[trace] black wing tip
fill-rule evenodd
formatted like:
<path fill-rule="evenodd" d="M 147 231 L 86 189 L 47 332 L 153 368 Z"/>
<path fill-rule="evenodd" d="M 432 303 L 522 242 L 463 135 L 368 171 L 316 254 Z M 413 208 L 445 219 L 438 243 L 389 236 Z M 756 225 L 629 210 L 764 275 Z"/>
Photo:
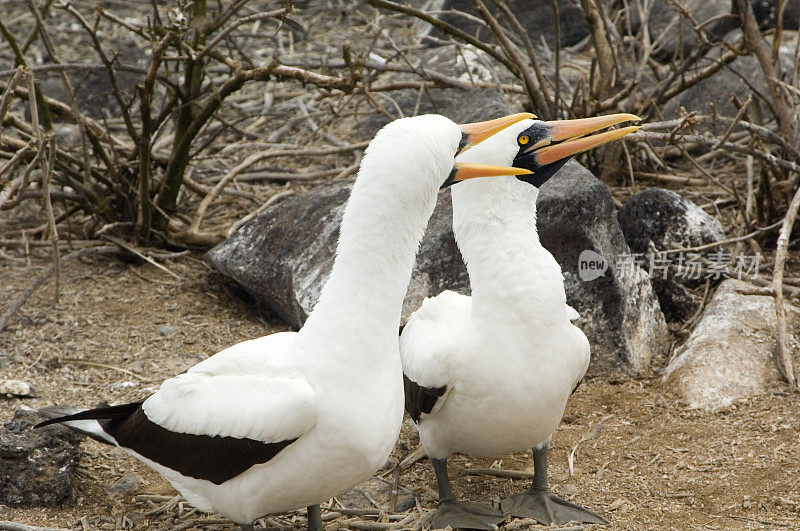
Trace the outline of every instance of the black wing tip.
<path fill-rule="evenodd" d="M 403 374 L 405 398 L 405 409 L 415 423 L 419 423 L 422 414 L 427 414 L 432 411 L 439 398 L 443 396 L 447 390 L 447 386 L 435 387 L 424 387 L 415 382 Z"/>
<path fill-rule="evenodd" d="M 106 406 L 77 412 L 73 414 L 59 416 L 45 420 L 33 426 L 34 429 L 48 426 L 49 425 L 71 421 L 82 420 L 103 420 L 120 419 L 128 417 L 141 407 L 142 401 L 114 406 Z"/>
<path fill-rule="evenodd" d="M 64 419 L 64 417 L 57 417 L 59 418 L 50 419 L 40 422 L 31 427 L 34 429 L 36 429 L 62 422 Z"/>

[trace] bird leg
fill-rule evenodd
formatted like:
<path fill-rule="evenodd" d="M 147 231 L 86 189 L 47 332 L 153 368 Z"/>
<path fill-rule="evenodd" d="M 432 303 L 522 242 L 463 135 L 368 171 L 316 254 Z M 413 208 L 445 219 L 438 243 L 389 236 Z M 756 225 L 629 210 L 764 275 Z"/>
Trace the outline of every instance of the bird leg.
<path fill-rule="evenodd" d="M 455 529 L 497 529 L 498 525 L 504 520 L 504 515 L 492 506 L 468 501 L 457 501 L 452 494 L 447 469 L 446 458 L 432 460 L 433 467 L 436 474 L 439 497 L 439 507 L 431 522 L 432 528 L 437 529 L 448 527 Z"/>
<path fill-rule="evenodd" d="M 241 531 L 254 531 L 255 529 L 254 525 L 251 523 L 247 524 L 240 524 Z"/>
<path fill-rule="evenodd" d="M 589 510 L 561 498 L 550 491 L 547 478 L 547 458 L 548 444 L 545 443 L 533 448 L 534 476 L 532 484 L 529 490 L 501 501 L 501 508 L 505 513 L 524 518 L 532 518 L 544 525 L 561 525 L 571 522 L 609 524 L 609 522 L 599 515 Z"/>
<path fill-rule="evenodd" d="M 320 505 L 316 504 L 317 505 L 307 506 L 307 522 L 309 531 L 322 531 L 322 525 Z"/>

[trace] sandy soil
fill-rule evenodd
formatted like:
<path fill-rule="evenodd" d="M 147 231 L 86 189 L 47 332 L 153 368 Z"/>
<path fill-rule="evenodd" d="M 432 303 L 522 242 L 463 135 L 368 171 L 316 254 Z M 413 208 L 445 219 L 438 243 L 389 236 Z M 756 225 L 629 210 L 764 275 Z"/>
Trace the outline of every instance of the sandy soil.
<path fill-rule="evenodd" d="M 550 456 L 551 484 L 560 495 L 601 512 L 618 529 L 800 529 L 800 397 L 777 390 L 774 394 L 738 403 L 715 413 L 687 410 L 658 388 L 658 379 L 636 380 L 622 377 L 587 380 L 572 397 L 563 424 L 556 433 Z M 19 406 L 38 407 L 53 403 L 90 406 L 104 400 L 114 404 L 144 398 L 163 380 L 230 344 L 286 328 L 278 321 L 231 292 L 224 280 L 193 256 L 164 263 L 182 279 L 176 279 L 150 265 L 124 263 L 110 257 L 83 260 L 64 267 L 61 300 L 53 307 L 52 284 L 47 284 L 25 305 L 11 326 L 0 335 L 0 349 L 16 360 L 0 376 L 23 379 L 37 387 L 37 398 L 1 399 L 0 420 L 7 420 Z M 89 529 L 154 528 L 235 528 L 216 517 L 196 514 L 184 503 L 153 514 L 175 491 L 155 473 L 117 450 L 86 440 L 74 504 L 56 508 L 0 508 L 0 519 L 61 528 L 82 528 L 81 518 Z M 524 488 L 526 481 L 466 473 L 471 469 L 491 467 L 531 472 L 529 452 L 483 460 L 454 455 L 450 470 L 457 495 L 476 500 L 495 500 Z M 418 504 L 408 514 L 435 508 L 435 480 L 425 459 L 401 471 L 399 484 L 417 494 Z M 44 264 L 0 263 L 0 298 L 4 306 L 16 297 Z M 135 494 L 116 498 L 107 489 L 115 480 L 131 472 L 144 481 Z M 416 447 L 416 435 L 407 420 L 392 465 Z M 328 526 L 362 528 L 376 518 L 355 518 L 328 513 Z M 302 525 L 306 519 L 297 515 L 281 515 L 263 523 L 274 526 Z M 173 336 L 162 337 L 158 330 L 166 324 L 177 329 Z M 569 471 L 568 456 L 576 446 L 572 476 Z M 391 483 L 391 467 L 380 473 Z M 380 509 L 390 512 L 382 499 L 375 499 Z"/>

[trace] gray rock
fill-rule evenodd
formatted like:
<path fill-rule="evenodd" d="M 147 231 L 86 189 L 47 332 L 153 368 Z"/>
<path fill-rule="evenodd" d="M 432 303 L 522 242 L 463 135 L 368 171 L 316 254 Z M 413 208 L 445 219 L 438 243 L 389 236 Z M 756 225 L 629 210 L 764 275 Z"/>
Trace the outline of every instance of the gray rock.
<path fill-rule="evenodd" d="M 25 381 L 13 379 L 0 379 L 0 395 L 15 397 L 36 397 L 36 391 L 34 387 Z"/>
<path fill-rule="evenodd" d="M 655 47 L 653 55 L 659 60 L 668 61 L 677 59 L 682 49 L 684 56 L 688 55 L 698 40 L 691 23 L 674 4 L 667 0 L 655 0 L 652 4 L 647 21 L 649 32 Z M 730 42 L 736 40 L 728 34 L 739 26 L 739 19 L 734 10 L 734 2 L 727 0 L 685 0 L 680 3 L 704 29 L 711 40 L 724 38 Z M 777 9 L 779 0 L 751 0 L 756 18 L 762 28 L 774 28 L 777 21 Z M 800 18 L 800 3 L 788 1 L 784 13 L 784 29 L 797 29 Z M 638 32 L 641 24 L 638 8 L 628 3 L 630 26 L 634 33 Z M 628 24 L 623 24 L 622 29 L 628 28 Z M 707 24 L 710 19 L 715 19 Z"/>
<path fill-rule="evenodd" d="M 106 69 L 71 72 L 67 73 L 74 89 L 77 103 L 83 113 L 93 118 L 102 119 L 111 119 L 120 116 L 119 104 L 113 94 L 112 86 Z M 146 69 L 148 65 L 148 58 L 143 52 L 140 42 L 132 38 L 123 37 L 119 39 L 102 39 L 106 44 L 106 52 L 110 58 L 115 58 L 118 64 Z M 38 79 L 40 88 L 45 95 L 69 104 L 70 100 L 60 75 L 54 73 Z M 124 102 L 130 101 L 134 93 L 136 84 L 143 81 L 145 75 L 118 67 L 116 71 L 117 82 Z"/>
<path fill-rule="evenodd" d="M 259 303 L 277 314 L 293 327 L 301 327 L 317 300 L 333 264 L 343 210 L 355 179 L 350 179 L 318 187 L 305 194 L 286 200 L 245 225 L 227 240 L 209 251 L 204 258 L 211 264 L 242 287 Z M 422 243 L 403 310 L 402 324 L 425 298 L 446 289 L 455 289 L 461 292 L 467 291 L 468 279 L 452 233 L 450 193 L 442 190 L 437 206 Z"/>
<path fill-rule="evenodd" d="M 800 29 L 800 3 L 796 2 L 787 2 L 784 14 L 784 29 L 796 30 Z M 770 0 L 770 3 L 775 3 L 777 0 Z"/>
<path fill-rule="evenodd" d="M 78 444 L 83 437 L 64 426 L 56 425 L 38 429 L 30 429 L 35 424 L 45 419 L 31 410 L 20 409 L 15 414 L 13 419 L 5 423 L 0 431 L 0 503 L 11 506 L 54 506 L 74 501 L 75 497 L 74 488 L 76 472 L 81 454 Z"/>
<path fill-rule="evenodd" d="M 654 290 L 658 298 L 660 307 L 665 317 L 668 322 L 682 322 L 686 321 L 695 315 L 700 305 L 700 299 L 682 283 L 683 279 L 676 278 L 670 270 L 665 276 L 658 274 L 651 276 L 651 281 Z"/>
<path fill-rule="evenodd" d="M 745 294 L 758 288 L 750 284 L 732 278 L 721 283 L 687 342 L 676 350 L 664 373 L 662 384 L 676 393 L 692 408 L 714 409 L 727 406 L 736 400 L 770 392 L 781 379 L 774 358 L 776 343 L 776 323 L 774 301 L 772 297 Z M 800 309 L 786 302 L 787 328 L 790 334 L 790 351 L 795 353 L 795 365 L 800 361 Z"/>
<path fill-rule="evenodd" d="M 731 118 L 735 116 L 739 109 L 731 100 L 731 94 L 735 95 L 742 102 L 755 92 L 769 98 L 770 91 L 762 69 L 756 57 L 752 55 L 738 56 L 734 61 L 726 65 L 713 75 L 706 78 L 693 85 L 665 104 L 662 113 L 668 119 L 678 116 L 680 107 L 690 112 L 694 111 L 707 115 L 712 113 L 710 104 L 713 104 L 719 114 Z M 784 72 L 792 71 L 794 47 L 785 45 L 780 47 L 779 54 Z M 709 64 L 718 61 L 725 48 L 718 47 L 713 49 L 701 60 L 701 64 Z M 711 130 L 716 134 L 722 134 L 728 129 L 728 124 L 721 123 L 712 125 Z M 737 42 L 741 35 L 741 30 L 737 29 L 726 36 L 727 42 Z M 755 100 L 760 99 L 754 95 Z"/>
<path fill-rule="evenodd" d="M 332 267 L 342 214 L 354 180 L 349 179 L 317 187 L 305 194 L 287 199 L 246 224 L 226 240 L 209 251 L 205 256 L 207 261 L 242 287 L 257 301 L 275 313 L 292 326 L 300 328 L 315 303 Z"/>
<path fill-rule="evenodd" d="M 534 2 L 523 0 L 507 0 L 507 4 L 527 32 L 534 45 L 538 45 L 543 37 L 549 48 L 555 48 L 555 20 L 553 10 L 550 2 Z M 561 47 L 574 45 L 590 34 L 590 28 L 582 10 L 580 0 L 559 0 L 558 5 L 560 12 L 560 43 Z M 491 33 L 485 26 L 481 26 L 465 17 L 451 14 L 445 14 L 440 17 L 445 21 L 473 36 L 477 34 L 478 38 L 485 41 L 493 38 Z M 456 10 L 478 16 L 472 0 L 444 0 L 434 4 L 431 10 Z M 432 28 L 431 34 L 436 37 L 443 38 L 442 33 Z M 499 13 L 495 12 L 496 18 Z"/>
<path fill-rule="evenodd" d="M 771 28 L 776 27 L 778 8 L 781 0 L 751 0 L 756 17 L 759 21 L 762 27 L 766 27 Z M 789 30 L 797 30 L 800 26 L 800 2 L 790 0 L 785 3 L 785 7 L 783 19 L 783 28 Z"/>
<path fill-rule="evenodd" d="M 667 327 L 647 274 L 640 267 L 608 267 L 600 277 L 584 281 L 578 264 L 582 251 L 593 251 L 603 257 L 608 264 L 620 264 L 630 252 L 615 215 L 615 209 L 609 189 L 580 164 L 571 160 L 557 174 L 541 187 L 537 204 L 539 233 L 542 244 L 551 252 L 562 267 L 568 303 L 582 315 L 578 323 L 587 336 L 592 347 L 592 359 L 589 375 L 619 369 L 641 374 L 647 370 L 653 357 L 661 353 Z"/>
<path fill-rule="evenodd" d="M 663 113 L 666 118 L 673 118 L 679 115 L 678 110 L 682 108 L 689 112 L 697 112 L 701 114 L 710 114 L 712 103 L 721 116 L 734 117 L 738 110 L 731 100 L 731 94 L 735 95 L 740 101 L 745 101 L 752 90 L 751 85 L 760 91 L 767 88 L 765 81 L 759 78 L 759 74 L 764 77 L 756 57 L 751 56 L 742 56 L 724 67 L 713 75 L 704 79 L 693 85 L 671 100 L 664 106 Z M 724 123 L 713 126 L 712 131 L 716 133 L 723 133 L 728 128 Z M 719 55 L 716 50 L 709 54 L 709 60 L 716 60 Z"/>
<path fill-rule="evenodd" d="M 129 472 L 114 481 L 108 488 L 108 492 L 115 497 L 126 497 L 139 491 L 143 485 L 142 479 L 132 472 Z"/>
<path fill-rule="evenodd" d="M 160 327 L 158 332 L 160 336 L 167 338 L 171 337 L 172 336 L 177 333 L 178 329 L 170 325 L 165 325 L 161 327 Z"/>
<path fill-rule="evenodd" d="M 618 214 L 618 219 L 626 241 L 632 252 L 645 253 L 650 250 L 650 241 L 659 250 L 683 247 L 692 247 L 717 242 L 726 238 L 720 221 L 706 212 L 689 200 L 675 192 L 659 188 L 649 188 L 630 197 Z"/>
<path fill-rule="evenodd" d="M 626 240 L 632 252 L 644 255 L 643 262 L 648 263 L 653 251 L 700 246 L 724 240 L 725 236 L 721 223 L 692 202 L 675 192 L 659 188 L 649 188 L 630 197 L 618 214 L 619 222 Z M 652 273 L 653 282 L 662 310 L 669 321 L 683 321 L 692 316 L 698 307 L 699 301 L 684 285 L 695 285 L 690 276 L 679 277 L 671 270 L 656 271 L 654 267 Z"/>
<path fill-rule="evenodd" d="M 688 55 L 697 40 L 697 36 L 690 23 L 675 5 L 666 0 L 655 0 L 652 4 L 647 21 L 648 29 L 655 48 L 653 54 L 658 60 L 667 61 L 675 59 L 682 49 L 684 55 Z M 704 25 L 705 31 L 713 38 L 720 38 L 733 29 L 738 25 L 737 19 L 731 12 L 731 2 L 727 0 L 685 0 L 680 3 L 701 24 L 713 18 L 717 18 L 714 22 Z M 633 4 L 629 4 L 629 16 L 634 33 L 638 32 L 641 23 L 639 11 Z"/>

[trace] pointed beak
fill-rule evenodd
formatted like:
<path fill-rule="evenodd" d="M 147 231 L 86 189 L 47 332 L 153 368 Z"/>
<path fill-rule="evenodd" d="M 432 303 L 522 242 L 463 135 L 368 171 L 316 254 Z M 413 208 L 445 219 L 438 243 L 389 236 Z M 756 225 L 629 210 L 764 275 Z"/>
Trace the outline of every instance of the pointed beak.
<path fill-rule="evenodd" d="M 440 188 L 443 188 L 464 180 L 482 177 L 527 175 L 533 173 L 529 170 L 520 168 L 457 162 L 446 181 Z"/>
<path fill-rule="evenodd" d="M 544 122 L 549 131 L 549 137 L 538 142 L 527 149 L 524 153 L 535 152 L 536 163 L 543 166 L 618 139 L 638 129 L 638 126 L 631 126 L 592 135 L 595 131 L 626 121 L 642 121 L 639 117 L 633 114 L 621 113 L 605 116 L 571 120 L 560 120 Z"/>
<path fill-rule="evenodd" d="M 464 124 L 459 125 L 463 133 L 463 139 L 458 154 L 463 152 L 511 125 L 525 119 L 533 119 L 537 117 L 530 113 L 518 113 L 488 121 Z"/>

